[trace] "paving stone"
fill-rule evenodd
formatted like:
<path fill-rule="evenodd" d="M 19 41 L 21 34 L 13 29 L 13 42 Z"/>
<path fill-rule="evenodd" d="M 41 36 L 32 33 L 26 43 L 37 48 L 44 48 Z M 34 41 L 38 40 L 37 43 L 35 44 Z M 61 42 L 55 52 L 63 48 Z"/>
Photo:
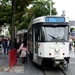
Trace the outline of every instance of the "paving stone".
<path fill-rule="evenodd" d="M 11 68 L 7 65 L 7 66 L 0 66 L 0 74 L 2 74 L 2 73 L 24 73 L 24 65 L 20 65 L 20 66 L 13 66 L 13 67 L 11 67 Z M 11 69 L 8 71 L 9 68 Z M 14 69 L 12 70 L 12 69 Z M 14 70 L 14 71 L 13 71 Z"/>

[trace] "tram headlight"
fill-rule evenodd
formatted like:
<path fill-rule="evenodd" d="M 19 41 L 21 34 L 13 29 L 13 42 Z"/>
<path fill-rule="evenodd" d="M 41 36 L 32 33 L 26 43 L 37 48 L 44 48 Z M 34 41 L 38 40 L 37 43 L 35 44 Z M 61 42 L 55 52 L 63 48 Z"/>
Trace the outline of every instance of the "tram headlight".
<path fill-rule="evenodd" d="M 61 50 L 59 49 L 55 49 L 55 52 L 59 52 Z"/>

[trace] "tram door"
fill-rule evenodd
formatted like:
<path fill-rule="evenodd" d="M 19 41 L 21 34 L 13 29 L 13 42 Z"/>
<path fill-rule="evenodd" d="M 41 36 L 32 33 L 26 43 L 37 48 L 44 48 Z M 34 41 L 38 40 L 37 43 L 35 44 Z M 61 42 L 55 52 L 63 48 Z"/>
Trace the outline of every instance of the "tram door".
<path fill-rule="evenodd" d="M 37 63 L 38 57 L 38 46 L 39 34 L 39 28 L 38 27 L 34 27 L 34 35 L 33 33 L 34 37 L 33 39 L 34 41 L 34 59 Z"/>

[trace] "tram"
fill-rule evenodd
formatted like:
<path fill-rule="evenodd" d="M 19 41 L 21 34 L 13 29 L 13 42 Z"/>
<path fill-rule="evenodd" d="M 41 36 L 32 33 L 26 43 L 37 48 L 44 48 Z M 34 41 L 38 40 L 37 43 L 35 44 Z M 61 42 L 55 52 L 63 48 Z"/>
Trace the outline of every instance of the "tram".
<path fill-rule="evenodd" d="M 60 66 L 61 64 L 64 68 L 65 65 L 68 65 L 70 57 L 69 54 L 69 23 L 67 19 L 65 17 L 61 16 L 40 16 L 42 17 L 35 18 L 31 23 L 28 28 L 28 47 L 30 54 L 30 56 L 33 62 L 39 65 L 42 65 L 44 68 L 46 64 L 51 65 L 53 65 L 55 67 L 59 65 Z"/>

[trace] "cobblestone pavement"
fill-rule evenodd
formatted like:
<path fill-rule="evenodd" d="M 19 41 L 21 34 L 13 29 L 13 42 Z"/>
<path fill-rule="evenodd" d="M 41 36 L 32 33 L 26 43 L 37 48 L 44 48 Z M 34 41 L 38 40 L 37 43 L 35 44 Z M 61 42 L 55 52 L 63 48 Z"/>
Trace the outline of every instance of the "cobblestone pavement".
<path fill-rule="evenodd" d="M 27 62 L 24 64 L 21 63 L 21 59 L 18 59 L 18 64 L 22 65 L 21 68 L 18 66 L 17 67 L 13 67 L 13 69 L 14 69 L 15 73 L 11 71 L 10 72 L 6 72 L 6 70 L 8 70 L 9 67 L 8 65 L 9 65 L 9 57 L 6 55 L 4 56 L 4 54 L 3 54 L 0 59 L 0 75 L 43 75 L 42 71 L 39 66 L 37 66 L 33 64 L 28 57 L 28 58 Z M 2 66 L 3 66 L 3 67 Z M 2 68 L 1 67 L 2 67 Z M 5 67 L 5 68 L 4 68 Z"/>
<path fill-rule="evenodd" d="M 1 74 L 3 73 L 0 73 L 0 75 L 43 75 L 42 69 L 38 66 L 33 64 L 30 60 L 29 58 L 28 61 L 24 64 L 22 68 L 20 68 L 21 71 L 24 67 L 24 72 L 22 73 L 20 72 L 19 74 L 18 72 L 16 73 L 12 72 L 12 73 L 9 72 Z M 70 57 L 71 57 L 68 70 L 64 71 L 69 75 L 74 75 L 75 71 L 75 53 L 72 51 L 70 51 Z M 6 55 L 2 54 L 2 56 L 0 53 L 0 66 L 5 65 L 5 66 L 9 65 L 9 57 Z M 18 64 L 22 64 L 20 58 L 18 61 Z M 16 70 L 20 71 L 19 70 L 18 67 Z M 15 69 L 14 68 L 14 70 L 15 70 Z"/>

